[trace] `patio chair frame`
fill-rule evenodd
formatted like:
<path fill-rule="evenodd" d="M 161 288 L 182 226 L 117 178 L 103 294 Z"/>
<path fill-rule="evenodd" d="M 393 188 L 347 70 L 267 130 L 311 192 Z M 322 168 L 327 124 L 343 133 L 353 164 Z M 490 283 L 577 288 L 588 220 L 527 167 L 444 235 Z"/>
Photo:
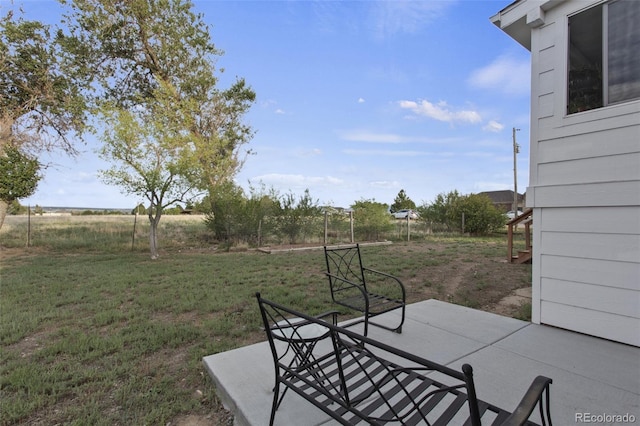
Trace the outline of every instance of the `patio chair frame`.
<path fill-rule="evenodd" d="M 326 275 L 329 281 L 331 296 L 334 303 L 363 313 L 362 320 L 351 323 L 353 325 L 364 322 L 364 336 L 368 335 L 369 324 L 395 332 L 401 333 L 405 318 L 406 302 L 406 290 L 400 279 L 390 274 L 382 272 L 363 266 L 360 245 L 355 245 L 324 247 L 325 257 L 327 270 Z M 399 324 L 391 327 L 369 320 L 371 318 L 397 309 L 401 310 L 401 316 Z"/>
<path fill-rule="evenodd" d="M 516 409 L 511 413 L 492 404 L 477 399 L 472 367 L 465 363 L 459 371 L 403 351 L 336 325 L 337 316 L 334 311 L 315 318 L 262 298 L 259 292 L 256 296 L 275 365 L 275 385 L 269 424 L 273 426 L 276 412 L 289 388 L 342 425 L 366 424 L 381 425 L 388 423 L 406 425 L 442 425 L 451 423 L 479 426 L 484 422 L 496 425 L 536 425 L 528 420 L 537 405 L 543 425 L 551 425 L 549 388 L 552 380 L 543 376 L 535 378 Z M 304 327 L 314 332 L 305 334 Z"/>

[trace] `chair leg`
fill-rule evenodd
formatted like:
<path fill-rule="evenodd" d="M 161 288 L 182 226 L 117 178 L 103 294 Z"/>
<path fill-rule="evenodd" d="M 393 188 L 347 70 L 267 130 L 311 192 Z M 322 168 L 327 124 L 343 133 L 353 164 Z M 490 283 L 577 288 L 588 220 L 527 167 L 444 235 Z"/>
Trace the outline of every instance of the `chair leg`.
<path fill-rule="evenodd" d="M 364 333 L 363 333 L 366 338 L 368 335 L 368 329 L 369 321 L 369 317 L 367 312 L 365 312 L 364 317 L 365 315 L 364 326 Z"/>
<path fill-rule="evenodd" d="M 278 401 L 279 397 L 279 387 L 280 383 L 277 379 L 273 390 L 274 394 L 274 396 L 272 404 L 272 409 L 271 411 L 269 425 L 273 426 L 274 422 L 275 414 L 278 408 L 280 401 Z"/>
<path fill-rule="evenodd" d="M 278 409 L 283 400 L 285 395 L 288 390 L 288 386 L 285 386 L 282 395 L 280 395 L 278 400 L 276 404 L 275 399 L 276 398 L 278 397 L 278 392 L 275 392 L 274 398 L 275 408 L 274 412 Z M 276 385 L 276 390 L 277 390 L 279 386 L 279 381 Z"/>

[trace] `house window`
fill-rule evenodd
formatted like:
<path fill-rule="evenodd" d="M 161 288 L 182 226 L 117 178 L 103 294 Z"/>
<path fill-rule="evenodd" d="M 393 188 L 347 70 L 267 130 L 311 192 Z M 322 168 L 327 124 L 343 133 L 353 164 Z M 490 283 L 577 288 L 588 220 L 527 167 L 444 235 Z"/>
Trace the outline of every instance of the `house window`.
<path fill-rule="evenodd" d="M 569 64 L 568 87 L 568 114 L 599 108 L 608 105 L 640 98 L 640 34 L 640 1 L 632 0 L 615 0 L 594 7 L 569 17 Z"/>

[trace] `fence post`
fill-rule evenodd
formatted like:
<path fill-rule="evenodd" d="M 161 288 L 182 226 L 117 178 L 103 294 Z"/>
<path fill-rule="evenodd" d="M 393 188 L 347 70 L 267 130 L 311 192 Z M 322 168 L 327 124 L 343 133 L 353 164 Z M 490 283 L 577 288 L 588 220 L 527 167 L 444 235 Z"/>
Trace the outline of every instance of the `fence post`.
<path fill-rule="evenodd" d="M 407 216 L 407 241 L 410 241 L 410 213 L 408 213 Z"/>
<path fill-rule="evenodd" d="M 354 222 L 353 211 L 350 211 L 349 213 L 350 225 L 350 242 L 353 243 L 354 243 L 355 240 L 354 235 Z"/>
<path fill-rule="evenodd" d="M 261 238 L 262 230 L 262 218 L 259 219 L 258 230 L 258 247 L 261 247 L 262 245 L 262 236 Z"/>
<path fill-rule="evenodd" d="M 324 245 L 327 245 L 328 235 L 328 212 L 326 209 L 324 212 Z"/>
<path fill-rule="evenodd" d="M 29 247 L 30 247 L 31 234 L 31 209 L 29 204 L 28 209 L 28 221 L 27 238 L 27 242 L 26 246 Z"/>
<path fill-rule="evenodd" d="M 131 251 L 134 251 L 135 243 L 136 228 L 138 212 L 136 207 L 134 218 L 133 230 L 132 235 L 132 246 Z"/>

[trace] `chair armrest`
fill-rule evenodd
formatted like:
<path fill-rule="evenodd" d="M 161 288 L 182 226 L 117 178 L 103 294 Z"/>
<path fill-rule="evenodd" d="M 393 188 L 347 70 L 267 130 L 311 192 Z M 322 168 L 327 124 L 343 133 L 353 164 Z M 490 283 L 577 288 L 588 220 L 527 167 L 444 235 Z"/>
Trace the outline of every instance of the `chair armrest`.
<path fill-rule="evenodd" d="M 363 270 L 377 274 L 382 275 L 387 277 L 392 278 L 399 282 L 401 281 L 395 276 L 388 273 L 383 272 L 366 267 L 362 267 Z"/>
<path fill-rule="evenodd" d="M 542 376 L 538 376 L 534 380 L 516 408 L 508 418 L 501 424 L 505 426 L 522 425 L 526 423 L 537 404 L 540 403 L 540 410 L 542 418 L 542 425 L 551 424 L 549 408 L 549 386 L 552 382 L 552 379 Z M 546 414 L 544 411 L 543 404 L 546 404 Z M 546 390 L 546 397 L 543 402 L 543 397 Z"/>
<path fill-rule="evenodd" d="M 405 287 L 404 286 L 400 279 L 397 277 L 388 273 L 383 272 L 369 268 L 365 267 L 362 267 L 363 271 L 371 272 L 372 273 L 386 277 L 395 280 L 401 287 Z"/>
<path fill-rule="evenodd" d="M 319 319 L 323 319 L 327 317 L 331 316 L 331 322 L 329 322 L 333 325 L 337 325 L 337 318 L 340 312 L 336 310 L 334 310 L 330 311 L 324 312 L 314 317 L 314 318 Z"/>
<path fill-rule="evenodd" d="M 363 271 L 365 271 L 389 278 L 393 280 L 397 283 L 400 288 L 402 292 L 402 300 L 404 301 L 406 297 L 406 294 L 404 285 L 401 280 L 397 277 L 393 275 L 366 267 L 362 267 Z"/>

